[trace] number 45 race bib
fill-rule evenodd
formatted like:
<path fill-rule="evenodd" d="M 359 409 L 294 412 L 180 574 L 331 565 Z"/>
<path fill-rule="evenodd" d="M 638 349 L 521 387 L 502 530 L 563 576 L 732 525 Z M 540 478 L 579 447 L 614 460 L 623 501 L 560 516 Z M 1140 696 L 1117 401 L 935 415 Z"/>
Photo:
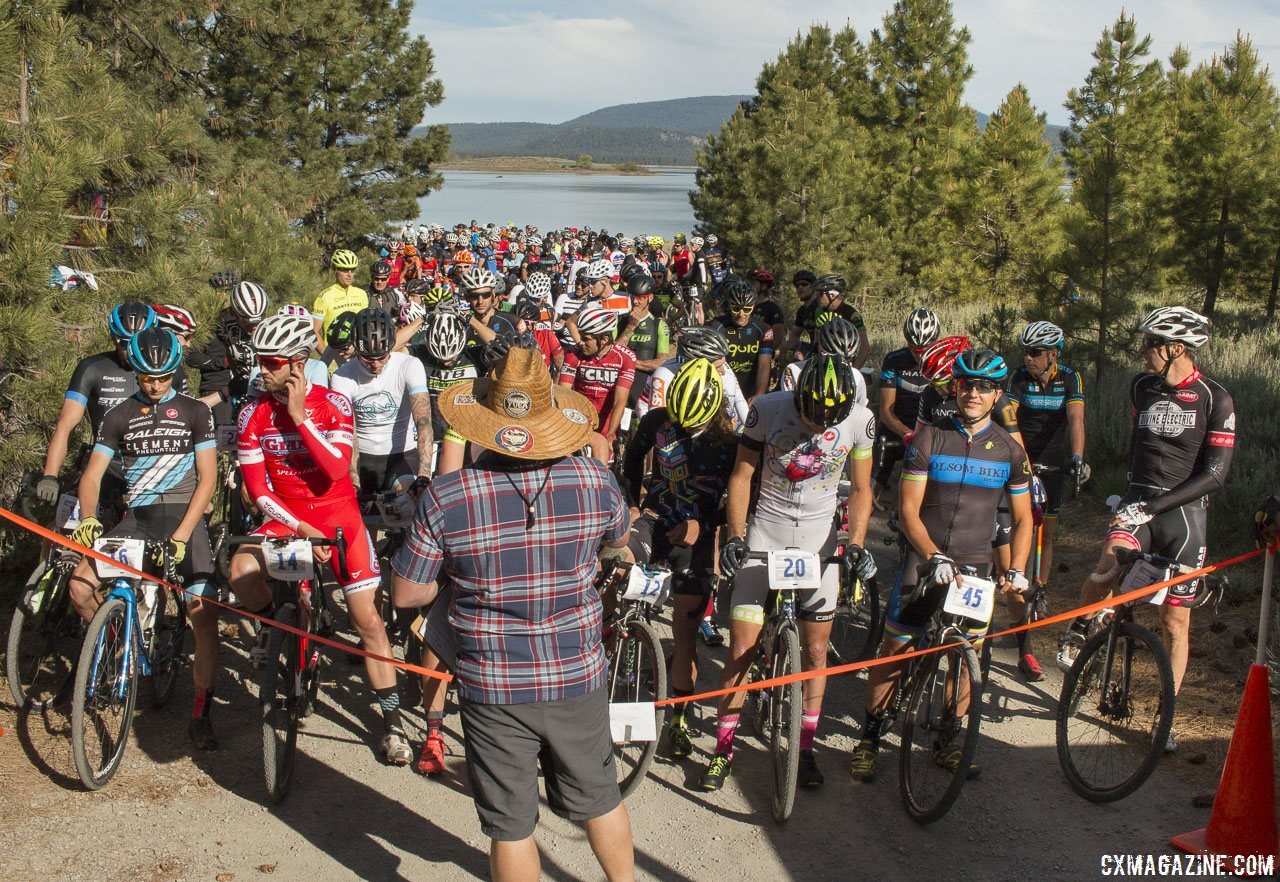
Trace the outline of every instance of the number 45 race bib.
<path fill-rule="evenodd" d="M 985 624 L 992 619 L 996 589 L 995 583 L 975 576 L 964 575 L 950 586 L 943 608 L 945 612 Z"/>

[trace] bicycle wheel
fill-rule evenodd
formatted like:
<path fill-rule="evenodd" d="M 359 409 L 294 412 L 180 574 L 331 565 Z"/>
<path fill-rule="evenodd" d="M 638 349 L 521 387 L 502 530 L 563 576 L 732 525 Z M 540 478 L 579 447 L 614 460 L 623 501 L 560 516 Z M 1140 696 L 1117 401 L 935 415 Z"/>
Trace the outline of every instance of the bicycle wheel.
<path fill-rule="evenodd" d="M 165 706 L 172 695 L 176 683 L 179 669 L 186 658 L 185 638 L 190 631 L 186 616 L 185 605 L 179 592 L 161 588 L 156 592 L 154 621 L 149 635 L 148 658 L 153 673 L 150 679 L 152 707 L 159 708 Z"/>
<path fill-rule="evenodd" d="M 769 688 L 769 743 L 772 772 L 772 809 L 775 820 L 781 823 L 789 818 L 793 810 L 797 786 L 799 759 L 799 741 L 802 727 L 803 701 L 802 683 L 798 681 Z M 769 677 L 773 678 L 789 676 L 801 672 L 801 661 L 799 637 L 794 624 L 786 623 L 781 629 L 776 640 Z"/>
<path fill-rule="evenodd" d="M 126 622 L 130 613 L 126 601 L 116 598 L 104 602 L 88 627 L 77 664 L 71 717 L 73 758 L 81 781 L 89 790 L 97 790 L 106 784 L 118 770 L 126 748 L 136 699 L 136 661 L 128 657 L 139 648 L 126 646 Z"/>
<path fill-rule="evenodd" d="M 657 634 L 647 623 L 638 620 L 628 623 L 625 632 L 618 636 L 609 659 L 608 684 L 610 703 L 658 702 L 667 698 L 667 687 L 665 661 Z M 619 786 L 623 799 L 631 795 L 645 776 L 654 758 L 659 741 L 615 742 L 614 751 Z M 665 715 L 665 708 L 655 708 L 656 730 L 660 735 Z"/>
<path fill-rule="evenodd" d="M 1110 802 L 1124 798 L 1139 788 L 1148 778 L 1162 754 L 1171 727 L 1175 701 L 1172 671 L 1161 641 L 1148 629 L 1133 622 L 1121 622 L 1117 627 L 1095 634 L 1085 645 L 1064 680 L 1056 718 L 1056 742 L 1059 761 L 1072 789 L 1093 802 Z"/>
<path fill-rule="evenodd" d="M 21 603 L 16 607 L 8 635 L 6 651 L 6 676 L 16 707 L 32 711 L 43 711 L 64 698 L 73 681 L 76 661 L 79 655 L 84 631 L 83 621 L 70 603 L 68 585 L 70 572 L 55 572 L 34 614 L 28 613 Z"/>
<path fill-rule="evenodd" d="M 770 702 L 770 694 L 768 690 L 754 689 L 747 693 L 745 704 L 751 719 L 753 733 L 767 745 L 769 736 Z M 748 683 L 754 683 L 767 679 L 764 673 L 769 658 L 761 651 L 757 651 L 757 659 L 752 665 L 748 674 Z"/>
<path fill-rule="evenodd" d="M 879 594 L 874 580 L 865 584 L 855 577 L 841 587 L 830 639 L 830 646 L 835 656 L 835 664 L 847 664 L 871 658 L 878 647 L 882 634 L 882 623 Z"/>
<path fill-rule="evenodd" d="M 943 639 L 948 648 L 919 659 L 907 684 L 908 691 L 899 766 L 901 795 L 908 814 L 920 825 L 931 823 L 944 816 L 956 800 L 967 777 L 977 745 L 980 719 L 981 687 L 978 657 L 971 645 L 958 636 L 950 635 Z"/>
<path fill-rule="evenodd" d="M 268 640 L 268 657 L 261 677 L 259 691 L 265 785 L 270 799 L 277 804 L 288 795 L 295 763 L 298 725 L 305 697 L 300 676 L 299 638 L 273 627 Z"/>

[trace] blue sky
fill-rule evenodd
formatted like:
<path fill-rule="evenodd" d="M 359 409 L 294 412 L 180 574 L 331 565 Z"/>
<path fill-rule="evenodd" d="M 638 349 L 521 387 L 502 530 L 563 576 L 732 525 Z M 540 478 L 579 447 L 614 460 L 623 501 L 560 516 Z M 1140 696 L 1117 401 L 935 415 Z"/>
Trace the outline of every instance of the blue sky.
<path fill-rule="evenodd" d="M 417 0 L 411 28 L 431 41 L 446 100 L 428 113 L 426 122 L 562 121 L 606 105 L 701 95 L 750 93 L 762 63 L 776 56 L 797 31 L 819 21 L 842 26 L 847 19 L 865 41 L 893 0 L 642 0 L 605 4 L 544 0 L 536 4 L 506 0 L 467 3 Z M 992 111 L 1015 82 L 1022 81 L 1051 122 L 1066 122 L 1062 104 L 1068 89 L 1081 83 L 1091 64 L 1091 52 L 1103 28 L 1114 22 L 1123 6 L 1136 18 L 1139 29 L 1153 37 L 1153 54 L 1163 60 L 1178 43 L 1189 45 L 1196 63 L 1220 52 L 1239 30 L 1251 35 L 1265 63 L 1280 71 L 1280 0 L 954 0 L 955 19 L 971 31 L 970 59 L 975 71 L 965 97 L 978 110 Z"/>

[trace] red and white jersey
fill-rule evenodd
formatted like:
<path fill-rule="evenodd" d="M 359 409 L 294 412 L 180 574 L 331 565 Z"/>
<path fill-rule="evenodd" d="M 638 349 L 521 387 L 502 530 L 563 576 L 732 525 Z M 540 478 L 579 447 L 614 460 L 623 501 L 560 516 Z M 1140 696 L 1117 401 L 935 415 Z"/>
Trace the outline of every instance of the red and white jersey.
<path fill-rule="evenodd" d="M 603 356 L 587 359 L 577 350 L 567 352 L 560 378 L 560 383 L 571 387 L 588 398 L 595 407 L 600 418 L 600 431 L 605 434 L 609 429 L 609 419 L 617 394 L 625 398 L 635 378 L 636 360 L 634 354 L 627 348 L 615 344 Z"/>
<path fill-rule="evenodd" d="M 264 477 L 270 482 L 269 492 L 297 516 L 313 506 L 324 506 L 349 501 L 354 505 L 355 491 L 349 476 L 349 465 L 354 445 L 353 414 L 351 402 L 345 395 L 322 387 L 309 384 L 305 401 L 307 420 L 299 427 L 289 415 L 287 405 L 271 394 L 264 395 L 244 408 L 239 420 L 238 459 L 249 491 L 256 499 L 264 488 L 253 486 Z"/>

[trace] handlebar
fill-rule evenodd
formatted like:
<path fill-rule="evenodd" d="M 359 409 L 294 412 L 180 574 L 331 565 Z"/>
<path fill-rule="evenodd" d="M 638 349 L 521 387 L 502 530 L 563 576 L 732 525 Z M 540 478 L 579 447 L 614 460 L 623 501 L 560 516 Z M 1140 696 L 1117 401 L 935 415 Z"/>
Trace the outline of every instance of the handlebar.
<path fill-rule="evenodd" d="M 1183 575 L 1193 572 L 1198 568 L 1186 565 L 1170 558 L 1129 548 L 1115 548 L 1115 557 L 1121 565 L 1128 565 L 1140 560 L 1166 570 L 1170 570 L 1178 574 Z M 1202 584 L 1194 598 L 1186 605 L 1192 608 L 1203 605 L 1216 596 L 1219 600 L 1230 582 L 1226 576 L 1207 575 L 1201 580 Z"/>
<path fill-rule="evenodd" d="M 839 555 L 831 555 L 824 557 L 820 557 L 820 563 L 824 566 L 834 564 L 840 565 L 843 561 L 843 556 Z M 746 559 L 753 560 L 767 561 L 769 552 L 749 551 L 746 556 Z M 797 549 L 778 549 L 781 550 L 799 550 Z"/>
<path fill-rule="evenodd" d="M 261 546 L 268 543 L 277 542 L 286 542 L 304 538 L 314 547 L 331 547 L 335 549 L 337 560 L 337 571 L 346 573 L 347 569 L 345 556 L 346 544 L 343 528 L 337 528 L 335 538 L 331 539 L 324 537 L 304 537 L 293 535 L 275 537 L 256 535 L 231 536 L 226 539 L 226 546 L 232 547 L 243 545 L 252 545 Z"/>

